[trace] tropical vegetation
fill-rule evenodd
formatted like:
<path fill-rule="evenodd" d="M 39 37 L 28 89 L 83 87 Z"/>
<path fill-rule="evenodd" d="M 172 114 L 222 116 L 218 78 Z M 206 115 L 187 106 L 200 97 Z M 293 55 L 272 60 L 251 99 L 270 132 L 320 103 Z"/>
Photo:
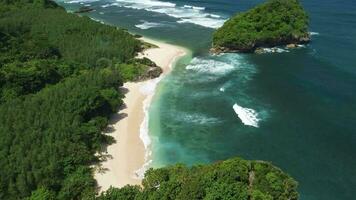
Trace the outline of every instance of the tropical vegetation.
<path fill-rule="evenodd" d="M 229 51 L 250 52 L 259 47 L 271 47 L 280 45 L 305 43 L 310 41 L 310 37 L 308 31 L 308 15 L 298 0 L 267 0 L 266 2 L 248 11 L 237 14 L 230 19 L 220 28 L 213 34 L 213 49 L 218 52 L 221 51 Z"/>
<path fill-rule="evenodd" d="M 258 161 L 249 161 L 238 158 L 232 159 L 208 165 L 198 165 L 190 168 L 184 165 L 179 164 L 159 169 L 151 169 L 146 172 L 145 177 L 142 182 L 143 188 L 136 186 L 127 186 L 119 189 L 115 188 L 111 188 L 99 197 L 98 200 L 139 200 L 144 199 L 185 200 L 190 199 L 219 200 L 292 200 L 298 199 L 297 184 L 291 177 L 269 163 Z"/>
<path fill-rule="evenodd" d="M 97 154 L 104 146 L 116 141 L 101 132 L 107 127 L 109 118 L 123 103 L 123 95 L 118 88 L 126 81 L 133 81 L 158 76 L 161 70 L 150 60 L 136 58 L 137 53 L 147 46 L 125 30 L 95 22 L 86 17 L 68 13 L 52 1 L 46 0 L 0 0 L 0 199 L 13 200 L 23 199 L 32 200 L 135 199 L 297 199 L 298 195 L 296 191 L 297 183 L 289 176 L 269 163 L 243 160 L 238 158 L 209 165 L 200 165 L 189 168 L 183 165 L 177 165 L 159 169 L 149 169 L 142 183 L 143 187 L 137 186 L 127 186 L 120 189 L 112 188 L 98 197 L 97 185 L 93 175 L 93 167 L 100 159 Z"/>

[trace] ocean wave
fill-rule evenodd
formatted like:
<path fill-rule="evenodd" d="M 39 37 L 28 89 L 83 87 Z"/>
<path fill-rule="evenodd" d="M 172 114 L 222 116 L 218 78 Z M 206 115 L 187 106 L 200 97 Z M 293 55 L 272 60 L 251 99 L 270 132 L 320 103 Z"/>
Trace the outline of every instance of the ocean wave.
<path fill-rule="evenodd" d="M 89 18 L 92 20 L 98 22 L 102 24 L 105 24 L 105 22 L 101 20 L 91 17 Z"/>
<path fill-rule="evenodd" d="M 277 47 L 273 47 L 271 48 L 262 48 L 262 51 L 265 53 L 282 53 L 289 52 L 289 50 L 282 48 Z"/>
<path fill-rule="evenodd" d="M 194 58 L 188 66 L 186 66 L 187 71 L 188 70 L 192 70 L 201 73 L 203 73 L 215 75 L 223 75 L 228 73 L 234 70 L 236 68 L 230 63 L 224 62 L 213 59 Z"/>
<path fill-rule="evenodd" d="M 142 20 L 143 21 L 140 21 L 144 23 L 135 25 L 135 27 L 139 28 L 144 30 L 152 28 L 161 27 L 165 26 L 165 24 L 153 22 L 150 22 Z"/>
<path fill-rule="evenodd" d="M 205 10 L 205 7 L 192 6 L 188 5 L 185 5 L 182 7 L 186 8 L 198 10 Z"/>
<path fill-rule="evenodd" d="M 115 6 L 119 6 L 119 4 L 117 3 L 112 3 L 108 4 L 105 4 L 100 7 L 105 8 Z"/>
<path fill-rule="evenodd" d="M 239 104 L 235 104 L 234 103 L 233 108 L 235 112 L 238 116 L 242 122 L 244 124 L 248 126 L 252 126 L 257 128 L 258 127 L 258 123 L 260 119 L 258 117 L 258 113 L 254 110 L 249 108 L 245 108 L 238 105 Z"/>
<path fill-rule="evenodd" d="M 192 124 L 196 124 L 203 125 L 220 123 L 221 121 L 219 118 L 213 117 L 208 116 L 200 113 L 196 113 L 180 112 L 176 111 L 172 117 L 174 118 L 174 120 L 186 123 Z"/>
<path fill-rule="evenodd" d="M 215 18 L 221 18 L 221 16 L 220 15 L 210 14 L 209 15 L 210 17 Z"/>
<path fill-rule="evenodd" d="M 139 169 L 135 171 L 135 177 L 132 177 L 138 179 L 143 179 L 144 178 L 144 174 L 149 167 L 152 161 L 152 160 L 149 159 L 152 153 L 152 152 L 149 147 L 151 143 L 151 139 L 149 135 L 149 107 L 153 96 L 155 92 L 156 88 L 158 84 L 161 81 L 162 77 L 161 75 L 160 77 L 147 81 L 140 87 L 140 92 L 145 95 L 147 96 L 143 103 L 144 117 L 143 121 L 140 126 L 140 131 L 139 135 L 144 145 L 145 151 L 145 162 L 143 166 Z"/>
<path fill-rule="evenodd" d="M 81 3 L 79 4 L 90 3 L 99 1 L 101 0 L 64 0 L 64 3 L 70 4 Z"/>
<path fill-rule="evenodd" d="M 290 49 L 286 47 L 272 47 L 270 48 L 261 48 L 261 52 L 260 53 L 286 53 L 290 52 L 291 49 Z M 304 48 L 307 46 L 303 44 L 298 44 L 297 43 L 296 48 Z"/>
<path fill-rule="evenodd" d="M 180 23 L 191 23 L 202 26 L 210 28 L 218 28 L 222 26 L 225 21 L 222 17 L 216 14 L 206 13 L 204 7 L 190 6 L 191 5 L 178 6 L 175 4 L 170 2 L 166 2 L 155 0 L 116 0 L 119 4 L 119 6 L 135 9 L 142 9 L 148 11 L 164 14 L 178 19 L 177 22 Z"/>
<path fill-rule="evenodd" d="M 317 35 L 321 35 L 317 32 L 310 32 L 308 33 L 312 36 Z"/>

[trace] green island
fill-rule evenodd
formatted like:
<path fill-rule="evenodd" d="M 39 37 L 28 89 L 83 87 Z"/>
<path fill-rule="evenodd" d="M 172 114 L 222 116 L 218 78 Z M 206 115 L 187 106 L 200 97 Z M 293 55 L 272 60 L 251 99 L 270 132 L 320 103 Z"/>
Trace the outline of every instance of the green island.
<path fill-rule="evenodd" d="M 308 43 L 310 40 L 310 35 L 308 31 L 308 24 L 309 22 L 307 14 L 298 0 L 268 0 L 268 1 L 246 12 L 239 13 L 230 19 L 220 28 L 213 34 L 213 46 L 211 51 L 214 53 L 229 52 L 243 52 L 247 53 L 254 52 L 257 48 L 264 47 L 272 47 L 284 45 L 289 45 L 289 47 L 294 47 L 298 44 Z"/>
<path fill-rule="evenodd" d="M 216 199 L 293 200 L 298 199 L 297 182 L 287 174 L 267 162 L 245 160 L 237 158 L 211 164 L 189 167 L 179 164 L 159 169 L 147 170 L 141 186 L 127 186 L 120 189 L 112 188 L 100 195 L 93 174 L 93 167 L 100 159 L 96 153 L 105 145 L 115 142 L 112 138 L 101 133 L 108 124 L 109 117 L 123 104 L 122 99 L 124 95 L 118 88 L 123 82 L 142 80 L 158 76 L 162 71 L 149 59 L 135 59 L 136 55 L 145 48 L 145 44 L 126 31 L 118 28 L 98 23 L 86 17 L 70 14 L 50 0 L 0 0 L 0 167 L 0 199 L 13 200 L 17 199 L 34 200 L 75 200 L 90 199 L 107 200 L 140 199 Z"/>

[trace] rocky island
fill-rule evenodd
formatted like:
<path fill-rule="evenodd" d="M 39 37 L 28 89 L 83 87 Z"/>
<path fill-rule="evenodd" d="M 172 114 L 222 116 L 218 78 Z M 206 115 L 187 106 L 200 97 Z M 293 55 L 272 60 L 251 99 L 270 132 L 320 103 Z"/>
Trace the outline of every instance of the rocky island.
<path fill-rule="evenodd" d="M 308 29 L 309 20 L 307 14 L 298 0 L 268 0 L 268 1 L 246 12 L 239 13 L 230 19 L 220 28 L 213 34 L 213 48 L 210 50 L 214 53 L 231 52 L 238 52 L 251 53 L 256 51 L 256 49 L 264 47 L 272 47 L 284 45 L 288 45 L 288 47 L 297 46 L 297 44 L 304 44 L 310 42 L 310 36 Z"/>

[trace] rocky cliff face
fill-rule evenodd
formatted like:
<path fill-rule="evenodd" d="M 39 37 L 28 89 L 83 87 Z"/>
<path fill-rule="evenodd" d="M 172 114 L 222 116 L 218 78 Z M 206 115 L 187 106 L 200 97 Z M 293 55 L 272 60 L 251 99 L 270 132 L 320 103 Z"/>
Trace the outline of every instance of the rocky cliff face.
<path fill-rule="evenodd" d="M 296 38 L 279 38 L 275 40 L 263 42 L 255 43 L 251 43 L 247 45 L 242 46 L 228 47 L 220 46 L 216 46 L 211 48 L 210 51 L 212 54 L 229 53 L 258 53 L 261 48 L 269 48 L 279 46 L 284 46 L 287 48 L 295 48 L 299 45 L 302 44 L 306 44 L 310 42 L 311 40 L 310 34 L 305 35 L 307 36 Z"/>

